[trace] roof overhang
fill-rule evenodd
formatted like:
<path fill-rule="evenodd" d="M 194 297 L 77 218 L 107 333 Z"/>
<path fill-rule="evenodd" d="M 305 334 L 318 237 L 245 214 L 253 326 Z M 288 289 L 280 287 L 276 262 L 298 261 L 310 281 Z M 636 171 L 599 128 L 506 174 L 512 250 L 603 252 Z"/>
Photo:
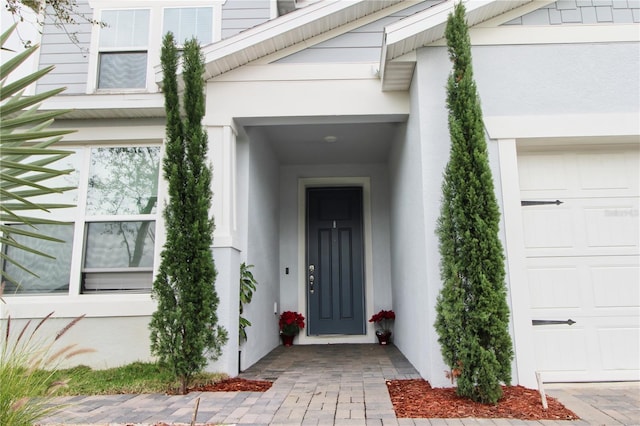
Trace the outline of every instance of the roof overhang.
<path fill-rule="evenodd" d="M 416 64 L 415 51 L 419 48 L 435 42 L 443 38 L 448 17 L 458 1 L 447 0 L 439 4 L 394 23 L 385 28 L 380 64 L 380 74 L 383 91 L 408 90 Z M 545 6 L 551 1 L 529 0 L 462 0 L 465 4 L 467 23 L 469 27 L 474 26 L 514 9 L 530 4 L 537 3 L 537 8 Z"/>
<path fill-rule="evenodd" d="M 408 0 L 324 0 L 269 21 L 240 33 L 227 39 L 205 46 L 202 50 L 205 60 L 205 76 L 207 80 L 294 45 L 391 6 Z M 161 69 L 156 67 L 156 80 L 159 84 L 162 79 Z"/>

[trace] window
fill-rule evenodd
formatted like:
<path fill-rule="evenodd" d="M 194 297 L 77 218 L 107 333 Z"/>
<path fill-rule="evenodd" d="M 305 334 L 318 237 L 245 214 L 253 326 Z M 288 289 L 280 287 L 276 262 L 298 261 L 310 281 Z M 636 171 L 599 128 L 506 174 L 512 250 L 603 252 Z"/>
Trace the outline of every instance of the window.
<path fill-rule="evenodd" d="M 105 23 L 107 27 L 93 26 L 90 51 L 87 93 L 143 92 L 154 93 L 159 92 L 160 88 L 156 81 L 160 58 L 163 35 L 171 31 L 179 45 L 194 36 L 202 46 L 221 40 L 222 6 L 226 0 L 182 0 L 178 2 L 160 2 L 149 0 L 88 0 L 93 9 L 95 19 Z"/>
<path fill-rule="evenodd" d="M 149 9 L 136 9 L 134 10 L 106 10 L 102 12 L 101 21 L 108 25 L 100 30 L 98 84 L 98 89 L 135 88 L 146 88 L 147 59 L 149 31 Z"/>
<path fill-rule="evenodd" d="M 163 33 L 171 32 L 175 35 L 175 40 L 181 45 L 187 40 L 195 37 L 201 45 L 212 43 L 213 13 L 213 8 L 209 7 L 194 8 L 168 8 L 164 10 Z"/>
<path fill-rule="evenodd" d="M 52 210 L 46 218 L 69 222 L 61 225 L 38 225 L 37 232 L 64 241 L 63 243 L 35 239 L 19 234 L 24 230 L 31 230 L 29 226 L 21 224 L 8 224 L 13 231 L 10 236 L 18 242 L 51 255 L 56 259 L 47 259 L 29 252 L 6 246 L 2 247 L 3 252 L 40 277 L 32 275 L 12 263 L 2 262 L 3 270 L 13 278 L 6 283 L 5 295 L 102 293 L 111 292 L 149 292 L 152 285 L 160 160 L 160 146 L 88 147 L 74 150 L 74 154 L 59 161 L 55 166 L 61 169 L 76 169 L 75 173 L 59 177 L 46 184 L 50 186 L 75 186 L 80 189 L 59 194 L 52 198 L 48 195 L 36 201 L 72 204 L 72 208 Z M 41 211 L 29 215 L 43 217 Z"/>
<path fill-rule="evenodd" d="M 160 147 L 139 147 L 105 148 L 92 148 L 91 154 L 86 207 L 85 246 L 82 276 L 82 292 L 101 291 L 149 291 L 152 283 L 152 276 L 155 234 L 155 216 L 157 205 L 157 197 L 160 154 Z"/>
<path fill-rule="evenodd" d="M 7 246 L 3 247 L 5 254 L 36 275 L 31 274 L 13 263 L 5 261 L 3 269 L 11 278 L 6 281 L 5 294 L 61 293 L 68 294 L 70 273 L 73 237 L 73 225 L 37 225 L 35 230 L 28 225 L 16 224 L 9 227 L 18 231 L 36 232 L 65 242 L 62 243 L 33 238 L 15 233 L 8 235 L 18 243 L 55 257 L 54 259 L 47 258 L 35 255 L 27 251 Z"/>

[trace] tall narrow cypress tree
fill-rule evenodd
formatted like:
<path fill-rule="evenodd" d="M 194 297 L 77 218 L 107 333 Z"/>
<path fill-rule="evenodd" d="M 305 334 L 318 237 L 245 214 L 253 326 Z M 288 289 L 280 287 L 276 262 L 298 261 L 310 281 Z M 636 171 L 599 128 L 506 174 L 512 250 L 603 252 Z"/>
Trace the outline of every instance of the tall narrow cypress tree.
<path fill-rule="evenodd" d="M 221 349 L 227 340 L 227 332 L 218 324 L 217 311 L 219 300 L 214 286 L 216 272 L 211 250 L 214 226 L 213 219 L 208 215 L 211 204 L 211 170 L 206 161 L 207 145 L 207 135 L 201 124 L 205 109 L 203 79 L 204 65 L 199 46 L 195 39 L 185 42 L 183 54 L 183 79 L 184 83 L 183 106 L 182 112 L 178 93 L 177 70 L 179 54 L 172 34 L 168 33 L 164 38 L 161 57 L 167 121 L 166 128 L 166 149 L 163 165 L 164 176 L 168 183 L 169 200 L 164 211 L 167 239 L 161 254 L 161 264 L 151 293 L 159 304 L 151 319 L 151 351 L 170 366 L 181 384 L 181 392 L 185 393 L 192 376 L 204 368 L 208 358 L 215 360 L 221 353 Z"/>
<path fill-rule="evenodd" d="M 457 381 L 457 394 L 484 403 L 496 403 L 502 396 L 501 383 L 509 383 L 511 379 L 512 344 L 508 329 L 509 315 L 506 294 L 503 248 L 498 236 L 500 215 L 489 165 L 481 107 L 473 76 L 470 42 L 463 3 L 458 3 L 448 20 L 445 34 L 450 58 L 454 65 L 447 84 L 447 101 L 449 127 L 451 140 L 450 157 L 444 173 L 442 189 L 442 205 L 437 231 L 440 243 L 442 288 L 437 301 L 437 318 L 435 324 L 443 357 Z"/>

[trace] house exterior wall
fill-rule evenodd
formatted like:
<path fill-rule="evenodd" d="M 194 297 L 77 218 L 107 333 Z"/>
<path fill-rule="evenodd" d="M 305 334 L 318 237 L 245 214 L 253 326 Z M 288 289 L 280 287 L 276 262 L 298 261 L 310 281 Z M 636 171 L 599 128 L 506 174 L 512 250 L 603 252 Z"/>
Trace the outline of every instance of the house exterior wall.
<path fill-rule="evenodd" d="M 504 25 L 550 25 L 573 24 L 590 24 L 613 23 L 617 24 L 636 23 L 640 22 L 640 3 L 636 0 L 561 0 L 546 6 L 505 23 Z"/>
<path fill-rule="evenodd" d="M 397 335 L 396 344 L 426 379 L 435 386 L 446 386 L 451 384 L 443 372 L 447 369 L 441 358 L 437 334 L 433 326 L 436 314 L 434 307 L 441 287 L 439 245 L 436 230 L 440 209 L 442 175 L 449 155 L 449 139 L 446 104 L 446 83 L 451 67 L 445 48 L 437 47 L 418 50 L 416 70 L 410 91 L 411 95 L 411 114 L 407 124 L 407 132 L 404 140 L 395 145 L 390 162 L 392 192 L 397 199 L 392 200 L 392 255 L 394 295 L 394 306 L 398 313 L 396 324 Z M 501 200 L 497 144 L 488 142 L 490 163 L 495 181 L 496 196 Z M 417 335 L 415 324 L 422 324 Z"/>
<path fill-rule="evenodd" d="M 433 267 L 426 261 L 428 257 L 425 237 L 429 233 L 424 212 L 426 207 L 425 202 L 437 204 L 437 200 L 433 200 L 425 198 L 426 170 L 423 164 L 423 149 L 438 147 L 436 145 L 422 145 L 424 128 L 429 126 L 428 121 L 421 121 L 420 93 L 429 89 L 419 80 L 414 77 L 414 83 L 411 87 L 411 112 L 406 127 L 406 133 L 393 144 L 389 159 L 391 227 L 390 249 L 391 253 L 391 279 L 393 295 L 393 308 L 396 313 L 396 319 L 394 325 L 394 343 L 425 378 L 431 380 L 430 365 L 433 360 L 432 353 L 433 330 L 429 325 L 429 302 L 427 297 L 430 286 L 437 286 L 429 272 Z"/>
<path fill-rule="evenodd" d="M 39 52 L 39 69 L 53 64 L 55 69 L 40 79 L 37 83 L 37 93 L 62 87 L 67 87 L 63 95 L 82 94 L 86 93 L 89 61 L 89 50 L 91 43 L 92 24 L 85 22 L 58 28 L 48 18 L 42 30 L 41 45 Z M 77 1 L 78 13 L 91 17 L 93 12 L 86 0 Z M 76 34 L 78 40 L 77 44 L 70 43 L 69 33 Z"/>
<path fill-rule="evenodd" d="M 244 255 L 246 263 L 256 265 L 251 270 L 258 283 L 252 302 L 244 307 L 243 316 L 253 324 L 246 329 L 248 339 L 241 347 L 242 352 L 241 367 L 243 369 L 253 364 L 269 352 L 278 342 L 278 318 L 274 312 L 274 303 L 279 303 L 279 264 L 279 246 L 280 242 L 279 227 L 279 170 L 278 163 L 268 141 L 263 140 L 260 134 L 249 133 L 248 147 L 249 151 L 249 179 L 247 195 L 248 199 L 246 213 L 248 217 L 247 232 L 247 247 Z"/>
<path fill-rule="evenodd" d="M 473 46 L 474 70 L 485 119 L 507 116 L 551 116 L 561 114 L 637 114 L 640 109 L 636 94 L 640 91 L 636 79 L 617 79 L 611 77 L 618 75 L 636 75 L 640 66 L 637 54 L 638 43 L 596 44 L 585 43 L 569 45 Z M 425 250 L 427 269 L 424 274 L 427 287 L 425 298 L 429 307 L 435 306 L 435 299 L 440 283 L 438 265 L 439 257 L 436 238 L 434 231 L 440 202 L 433 199 L 440 194 L 441 174 L 447 158 L 448 143 L 438 145 L 436 141 L 448 141 L 444 86 L 450 67 L 444 47 L 421 48 L 417 54 L 417 66 L 411 90 L 412 108 L 405 144 L 409 146 L 417 138 L 421 139 L 425 227 Z M 435 386 L 445 386 L 448 382 L 441 373 L 443 366 L 437 350 L 431 352 L 432 359 L 428 358 L 429 348 L 439 348 L 436 336 L 428 336 L 423 348 L 410 347 L 399 332 L 397 344 L 425 377 Z M 520 359 L 514 360 L 513 371 L 514 382 L 535 387 L 531 359 L 521 353 L 531 327 L 516 335 L 512 324 L 512 334 Z M 500 203 L 504 202 L 500 181 L 501 167 L 510 164 L 499 164 L 498 141 L 488 140 L 489 159 L 496 184 L 496 194 Z M 403 314 L 407 306 L 411 311 L 410 318 L 419 318 L 418 310 L 402 303 L 408 284 L 395 278 L 397 265 L 394 258 L 394 303 Z M 522 282 L 510 282 L 508 277 L 509 298 L 515 323 L 522 317 L 529 318 L 528 309 L 513 309 L 512 293 L 519 290 L 511 286 L 521 286 Z M 392 219 L 392 235 L 402 236 L 397 220 Z M 424 324 L 431 328 L 435 318 L 425 318 Z M 404 329 L 402 314 L 397 322 L 397 328 Z M 512 248 L 505 245 L 507 256 L 512 254 Z M 503 216 L 501 238 L 505 241 Z M 396 193 L 397 184 L 392 181 L 392 192 Z M 394 212 L 398 210 L 398 203 L 392 202 Z M 399 248 L 394 244 L 392 252 L 396 255 Z M 412 122 L 419 116 L 421 124 Z M 397 151 L 393 158 L 395 171 Z"/>
<path fill-rule="evenodd" d="M 227 0 L 222 7 L 222 40 L 230 37 L 246 29 L 251 28 L 269 20 L 271 15 L 272 0 Z"/>
<path fill-rule="evenodd" d="M 57 28 L 48 17 L 42 30 L 40 55 L 39 56 L 39 68 L 55 64 L 55 69 L 37 82 L 37 93 L 61 87 L 68 87 L 62 95 L 69 95 L 91 93 L 95 84 L 87 80 L 98 73 L 90 71 L 92 64 L 91 57 L 97 53 L 92 51 L 92 42 L 97 43 L 100 27 L 76 17 L 77 24 L 67 24 Z M 222 4 L 220 16 L 219 8 L 214 7 L 215 28 L 220 28 L 221 38 L 224 39 L 269 20 L 273 6 L 271 0 L 227 0 Z M 148 68 L 159 64 L 159 48 L 162 38 L 160 27 L 161 17 L 157 17 L 152 19 L 159 24 L 150 25 Z M 176 6 L 175 2 L 159 1 L 155 3 L 147 3 L 129 4 L 125 2 L 101 3 L 112 9 L 123 9 L 153 7 L 160 13 L 160 6 Z M 93 17 L 94 12 L 88 0 L 78 0 L 76 11 L 83 16 L 100 20 L 99 16 Z M 78 40 L 76 44 L 72 43 L 69 34 L 75 34 Z M 219 1 L 210 2 L 207 6 L 216 6 Z M 146 87 L 152 87 L 152 83 L 148 82 Z"/>
<path fill-rule="evenodd" d="M 473 48 L 474 70 L 485 116 L 540 115 L 636 112 L 640 111 L 638 96 L 640 84 L 637 78 L 640 61 L 638 54 L 638 43 L 623 43 L 607 44 L 585 43 L 581 44 L 497 46 L 477 46 Z M 629 76 L 629 78 L 617 78 L 617 76 Z"/>

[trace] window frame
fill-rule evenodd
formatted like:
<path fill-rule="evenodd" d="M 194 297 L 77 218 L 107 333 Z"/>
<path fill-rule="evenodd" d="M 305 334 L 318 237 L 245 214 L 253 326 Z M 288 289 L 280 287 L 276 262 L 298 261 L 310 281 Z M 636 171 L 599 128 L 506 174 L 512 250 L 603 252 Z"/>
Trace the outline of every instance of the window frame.
<path fill-rule="evenodd" d="M 226 0 L 182 0 L 177 7 L 175 1 L 161 0 L 88 0 L 93 10 L 93 19 L 99 21 L 103 11 L 111 10 L 149 9 L 149 34 L 147 46 L 146 88 L 130 88 L 114 89 L 98 88 L 100 48 L 99 43 L 100 32 L 101 28 L 97 25 L 92 26 L 91 43 L 89 54 L 89 64 L 86 93 L 91 94 L 140 93 L 157 93 L 161 91 L 156 81 L 156 74 L 155 69 L 160 65 L 160 56 L 163 34 L 164 8 L 188 8 L 207 7 L 213 8 L 212 31 L 212 43 L 220 41 L 222 33 L 222 6 Z"/>
<path fill-rule="evenodd" d="M 162 202 L 165 196 L 165 184 L 163 180 L 162 159 L 164 154 L 162 140 L 144 141 L 130 140 L 126 142 L 120 141 L 106 142 L 102 144 L 90 143 L 76 143 L 60 146 L 61 149 L 76 151 L 77 158 L 74 164 L 78 167 L 77 174 L 76 205 L 67 209 L 51 210 L 50 218 L 64 222 L 73 227 L 73 239 L 71 245 L 71 263 L 69 269 L 69 283 L 67 292 L 50 293 L 46 292 L 21 293 L 9 295 L 4 295 L 12 298 L 23 297 L 27 298 L 56 296 L 56 298 L 69 297 L 73 298 L 82 297 L 95 294 L 97 298 L 107 294 L 116 295 L 124 295 L 141 293 L 148 296 L 151 291 L 137 292 L 122 291 L 118 292 L 95 292 L 83 293 L 82 288 L 83 275 L 86 271 L 84 267 L 86 249 L 87 227 L 88 223 L 103 222 L 116 222 L 145 221 L 152 222 L 153 231 L 156 236 L 153 246 L 153 265 L 149 267 L 124 268 L 124 272 L 151 272 L 152 278 L 158 267 L 162 242 L 158 237 L 158 230 L 161 230 Z M 141 148 L 143 147 L 157 147 L 159 150 L 157 183 L 158 182 L 156 207 L 154 212 L 147 214 L 90 215 L 87 211 L 87 204 L 91 166 L 91 153 L 94 148 Z M 111 272 L 115 272 L 113 268 L 104 268 Z M 4 263 L 0 262 L 0 267 L 4 267 Z M 0 250 L 6 249 L 0 245 Z"/>

